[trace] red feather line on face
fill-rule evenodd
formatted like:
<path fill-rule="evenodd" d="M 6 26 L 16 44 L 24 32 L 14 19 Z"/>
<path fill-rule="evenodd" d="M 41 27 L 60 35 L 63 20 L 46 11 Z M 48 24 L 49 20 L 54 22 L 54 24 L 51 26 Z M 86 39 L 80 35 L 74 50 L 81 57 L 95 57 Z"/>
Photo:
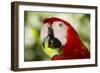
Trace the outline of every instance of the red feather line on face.
<path fill-rule="evenodd" d="M 52 59 L 53 60 L 57 60 L 70 59 L 79 59 L 90 58 L 90 53 L 86 47 L 82 42 L 79 37 L 77 33 L 74 29 L 69 23 L 64 20 L 54 17 L 52 18 L 48 18 L 43 21 L 44 24 L 47 23 L 51 25 L 52 27 L 53 22 L 58 21 L 60 21 L 64 23 L 68 28 L 68 30 L 66 34 L 67 34 L 66 40 L 67 40 L 66 46 L 65 44 L 62 49 L 61 47 L 60 49 L 61 51 L 59 55 L 55 55 Z"/>
<path fill-rule="evenodd" d="M 54 17 L 52 18 L 48 18 L 43 21 L 43 24 L 48 23 L 51 25 L 53 24 L 53 22 L 59 21 L 63 22 L 66 26 L 70 26 L 71 25 L 67 22 L 61 19 Z"/>

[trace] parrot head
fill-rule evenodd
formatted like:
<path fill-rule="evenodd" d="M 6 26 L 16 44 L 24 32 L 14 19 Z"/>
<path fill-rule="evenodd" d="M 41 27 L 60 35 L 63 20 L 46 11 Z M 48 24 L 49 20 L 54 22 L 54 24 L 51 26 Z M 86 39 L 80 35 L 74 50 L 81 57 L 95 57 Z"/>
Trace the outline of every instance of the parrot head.
<path fill-rule="evenodd" d="M 82 58 L 84 53 L 85 55 L 88 53 L 87 48 L 85 46 L 81 41 L 77 33 L 73 27 L 66 21 L 62 19 L 54 17 L 50 18 L 46 18 L 43 22 L 43 24 L 44 24 L 42 29 L 41 30 L 40 37 L 44 48 L 47 47 L 49 47 L 49 51 L 51 49 L 59 49 L 60 52 L 56 54 L 53 54 L 52 57 L 58 55 L 59 55 L 59 58 L 64 58 L 62 59 L 67 58 L 79 58 L 77 57 L 81 58 L 81 55 L 82 54 Z M 83 52 L 81 53 L 80 53 L 81 50 Z M 79 54 L 77 54 L 78 53 L 79 51 Z M 87 54 L 88 56 L 90 55 Z M 78 55 L 79 55 L 80 55 L 79 57 Z M 76 50 L 76 53 L 75 52 Z"/>
<path fill-rule="evenodd" d="M 47 18 L 49 19 L 45 19 L 43 23 L 44 25 L 44 26 L 41 31 L 41 38 L 43 45 L 44 45 L 47 40 L 48 42 L 48 47 L 53 48 L 60 48 L 66 44 L 67 42 L 67 38 L 66 40 L 67 36 L 67 26 L 68 28 L 67 24 L 64 24 L 66 23 L 62 20 L 57 18 Z"/>

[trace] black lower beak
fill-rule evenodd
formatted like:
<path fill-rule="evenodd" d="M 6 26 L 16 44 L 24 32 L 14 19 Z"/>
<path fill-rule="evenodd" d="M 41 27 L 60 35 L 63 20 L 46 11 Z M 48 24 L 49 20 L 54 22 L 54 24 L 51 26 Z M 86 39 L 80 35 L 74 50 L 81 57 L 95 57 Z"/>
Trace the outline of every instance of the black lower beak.
<path fill-rule="evenodd" d="M 60 41 L 56 38 L 54 37 L 55 38 L 50 38 L 48 44 L 50 45 L 47 47 L 54 48 L 60 48 L 62 45 Z"/>

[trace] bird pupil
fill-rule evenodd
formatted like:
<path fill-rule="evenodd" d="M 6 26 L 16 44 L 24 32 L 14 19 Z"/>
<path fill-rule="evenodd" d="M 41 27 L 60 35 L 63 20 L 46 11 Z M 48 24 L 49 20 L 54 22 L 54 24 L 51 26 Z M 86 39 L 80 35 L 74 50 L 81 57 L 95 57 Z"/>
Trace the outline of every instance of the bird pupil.
<path fill-rule="evenodd" d="M 60 22 L 59 26 L 62 27 L 62 24 Z"/>

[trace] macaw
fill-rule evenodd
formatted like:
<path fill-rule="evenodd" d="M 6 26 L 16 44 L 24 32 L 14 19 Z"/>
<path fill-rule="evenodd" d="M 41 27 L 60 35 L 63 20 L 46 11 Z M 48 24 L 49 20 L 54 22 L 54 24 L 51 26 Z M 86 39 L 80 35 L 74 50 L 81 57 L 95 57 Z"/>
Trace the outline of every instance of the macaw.
<path fill-rule="evenodd" d="M 44 27 L 41 29 L 40 36 L 42 43 L 44 48 L 48 47 L 54 49 L 59 49 L 59 53 L 55 54 L 55 55 L 53 54 L 51 58 L 51 60 L 57 60 L 72 59 L 83 59 L 90 58 L 90 53 L 86 46 L 84 44 L 81 40 L 78 34 L 75 29 L 71 26 L 71 24 L 64 20 L 56 17 L 51 17 L 53 18 L 48 18 L 44 19 L 43 24 Z M 49 51 L 49 53 L 51 52 L 53 51 Z"/>

